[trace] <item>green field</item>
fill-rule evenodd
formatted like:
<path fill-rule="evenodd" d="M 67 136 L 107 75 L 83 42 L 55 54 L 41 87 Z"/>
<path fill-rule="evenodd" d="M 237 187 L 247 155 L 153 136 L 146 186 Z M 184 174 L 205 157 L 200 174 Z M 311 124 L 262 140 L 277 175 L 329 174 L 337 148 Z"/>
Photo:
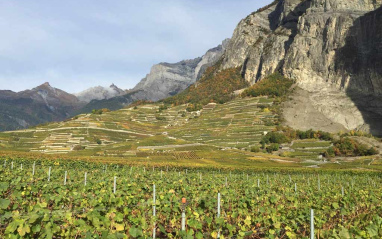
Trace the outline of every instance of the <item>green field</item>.
<path fill-rule="evenodd" d="M 255 97 L 251 98 L 238 98 L 225 104 L 209 105 L 199 112 L 187 112 L 187 105 L 165 107 L 160 103 L 143 105 L 100 114 L 84 114 L 63 122 L 48 124 L 21 131 L 0 133 L 0 238 L 152 238 L 154 232 L 156 238 L 217 238 L 220 232 L 220 238 L 308 238 L 310 234 L 310 210 L 315 209 L 315 235 L 320 238 L 380 238 L 382 234 L 381 185 L 382 160 L 380 156 L 330 158 L 326 159 L 320 157 L 333 143 L 317 139 L 293 140 L 280 146 L 279 150 L 269 154 L 259 148 L 261 139 L 270 132 L 279 130 L 275 125 L 279 116 L 271 110 L 273 98 Z M 181 229 L 182 197 L 188 200 L 185 206 L 186 224 L 185 232 Z M 221 197 L 220 216 L 217 210 L 218 192 Z M 156 204 L 152 203 L 154 183 L 156 187 Z M 116 193 L 112 187 L 116 176 Z M 84 183 L 85 172 L 87 179 L 86 187 Z M 152 216 L 155 204 L 156 216 Z"/>
<path fill-rule="evenodd" d="M 221 238 L 308 238 L 310 234 L 310 209 L 314 210 L 314 231 L 316 236 L 322 238 L 382 238 L 382 214 L 381 199 L 382 179 L 380 173 L 305 169 L 298 170 L 262 169 L 227 170 L 210 167 L 202 168 L 188 167 L 148 166 L 144 167 L 120 164 L 106 164 L 67 160 L 30 160 L 19 158 L 2 157 L 1 161 L 0 176 L 0 237 L 5 238 L 152 238 L 153 233 L 159 238 L 217 238 L 219 232 Z M 186 219 L 185 232 L 181 227 L 181 216 L 183 207 Z M 153 200 L 153 189 L 154 183 L 156 188 L 155 204 Z M 218 193 L 220 193 L 220 213 L 218 216 Z M 181 204 L 181 198 L 186 198 L 187 204 Z M 33 164 L 35 164 L 35 174 L 33 175 Z M 156 216 L 152 215 L 155 206 Z M 114 192 L 114 178 L 116 183 Z"/>

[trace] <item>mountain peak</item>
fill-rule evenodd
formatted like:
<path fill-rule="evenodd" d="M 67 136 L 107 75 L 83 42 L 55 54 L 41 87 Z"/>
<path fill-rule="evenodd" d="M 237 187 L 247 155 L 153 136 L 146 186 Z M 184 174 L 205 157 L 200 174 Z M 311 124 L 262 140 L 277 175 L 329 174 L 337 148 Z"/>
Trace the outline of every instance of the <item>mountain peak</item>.
<path fill-rule="evenodd" d="M 75 94 L 77 98 L 81 101 L 85 102 L 89 102 L 93 100 L 99 100 L 108 99 L 113 97 L 122 95 L 126 94 L 126 92 L 118 87 L 113 83 L 108 87 L 99 86 L 95 87 L 92 87 L 79 93 Z"/>
<path fill-rule="evenodd" d="M 46 90 L 53 91 L 57 90 L 55 88 L 51 86 L 49 82 L 46 82 L 34 88 L 36 90 Z"/>

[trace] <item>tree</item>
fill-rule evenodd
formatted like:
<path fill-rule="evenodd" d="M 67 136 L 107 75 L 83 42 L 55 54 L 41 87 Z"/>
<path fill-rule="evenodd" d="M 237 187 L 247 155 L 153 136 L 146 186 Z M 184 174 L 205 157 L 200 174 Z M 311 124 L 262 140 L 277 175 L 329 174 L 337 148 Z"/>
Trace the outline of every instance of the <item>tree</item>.
<path fill-rule="evenodd" d="M 268 153 L 272 153 L 274 151 L 278 151 L 279 149 L 279 144 L 275 143 L 272 144 L 266 148 L 266 149 Z"/>

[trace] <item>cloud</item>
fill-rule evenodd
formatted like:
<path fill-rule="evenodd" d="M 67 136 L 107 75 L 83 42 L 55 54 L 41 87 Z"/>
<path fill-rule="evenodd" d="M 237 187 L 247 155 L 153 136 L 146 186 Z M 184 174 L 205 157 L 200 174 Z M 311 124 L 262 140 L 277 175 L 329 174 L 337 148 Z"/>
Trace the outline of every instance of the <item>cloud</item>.
<path fill-rule="evenodd" d="M 0 0 L 0 89 L 22 90 L 34 87 L 46 81 L 58 88 L 74 93 L 96 85 L 107 85 L 114 83 L 123 88 L 131 88 L 150 71 L 152 65 L 161 62 L 175 62 L 200 56 L 210 48 L 217 46 L 223 39 L 230 37 L 239 20 L 258 8 L 267 4 L 272 0 L 164 0 L 160 1 L 148 0 L 64 0 L 44 0 L 34 1 L 20 0 L 16 1 Z"/>

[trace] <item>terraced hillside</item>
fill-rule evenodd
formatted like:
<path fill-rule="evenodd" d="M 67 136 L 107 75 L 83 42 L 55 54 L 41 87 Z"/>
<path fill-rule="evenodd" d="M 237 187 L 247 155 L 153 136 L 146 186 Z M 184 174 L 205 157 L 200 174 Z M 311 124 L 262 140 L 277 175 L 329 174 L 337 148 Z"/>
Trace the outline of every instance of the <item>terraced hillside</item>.
<path fill-rule="evenodd" d="M 169 127 L 169 131 L 172 136 L 186 140 L 226 148 L 248 148 L 255 145 L 258 145 L 264 133 L 274 130 L 274 126 L 265 126 L 264 123 L 268 120 L 272 120 L 276 116 L 267 110 L 265 111 L 257 107 L 261 98 L 246 98 L 229 102 L 223 105 L 217 105 L 214 108 L 206 107 L 202 111 L 201 116 L 195 120 L 190 120 L 185 129 L 179 129 L 177 126 Z"/>
<path fill-rule="evenodd" d="M 0 133 L 0 145 L 3 152 L 12 151 L 35 152 L 46 154 L 65 154 L 69 156 L 104 157 L 114 157 L 139 161 L 156 160 L 163 161 L 180 160 L 196 162 L 213 159 L 219 160 L 230 159 L 248 160 L 252 162 L 267 162 L 271 161 L 281 163 L 305 162 L 304 166 L 320 167 L 327 162 L 321 155 L 333 144 L 329 141 L 323 141 L 315 139 L 295 140 L 290 143 L 281 145 L 279 150 L 270 154 L 265 154 L 261 152 L 254 153 L 250 151 L 261 146 L 260 142 L 264 135 L 276 130 L 275 123 L 278 117 L 271 109 L 274 99 L 266 97 L 249 97 L 236 99 L 223 104 L 217 104 L 211 103 L 205 106 L 199 111 L 188 112 L 188 105 L 171 106 L 161 103 L 140 105 L 111 112 L 104 112 L 100 114 L 82 114 L 64 122 L 53 123 L 21 131 L 7 132 Z"/>
<path fill-rule="evenodd" d="M 192 144 L 196 143 L 225 148 L 246 148 L 258 144 L 263 134 L 274 129 L 274 126 L 265 126 L 264 122 L 274 119 L 275 115 L 268 110 L 257 108 L 259 102 L 272 104 L 272 100 L 261 98 L 246 98 L 232 101 L 222 105 L 210 104 L 200 111 L 188 112 L 185 105 L 165 108 L 160 104 L 149 104 L 101 114 L 83 114 L 64 122 L 49 124 L 21 131 L 7 132 L 1 134 L 3 144 L 8 148 L 26 151 L 38 151 L 48 153 L 68 153 L 79 150 L 78 146 L 82 146 L 84 151 L 109 150 L 120 148 L 135 150 L 140 146 L 158 146 Z"/>

